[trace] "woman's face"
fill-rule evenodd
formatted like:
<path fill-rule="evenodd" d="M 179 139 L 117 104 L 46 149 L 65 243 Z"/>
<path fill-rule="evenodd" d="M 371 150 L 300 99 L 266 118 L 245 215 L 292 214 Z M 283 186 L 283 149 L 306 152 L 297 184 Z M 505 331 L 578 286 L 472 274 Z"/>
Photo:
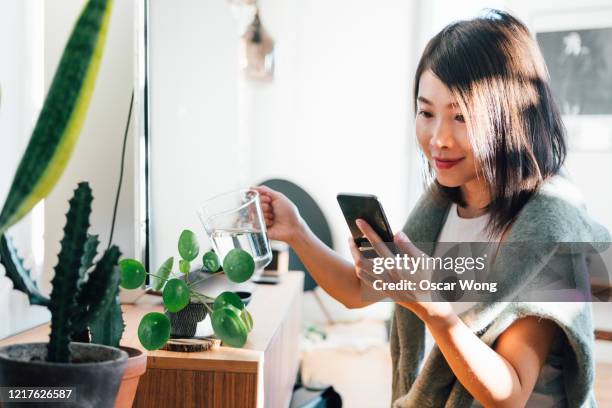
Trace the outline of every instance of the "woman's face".
<path fill-rule="evenodd" d="M 417 100 L 416 135 L 421 148 L 435 172 L 437 181 L 442 185 L 448 187 L 458 187 L 476 179 L 476 170 L 472 147 L 469 141 L 465 121 L 461 112 L 449 89 L 438 78 L 432 71 L 428 70 L 421 75 Z"/>

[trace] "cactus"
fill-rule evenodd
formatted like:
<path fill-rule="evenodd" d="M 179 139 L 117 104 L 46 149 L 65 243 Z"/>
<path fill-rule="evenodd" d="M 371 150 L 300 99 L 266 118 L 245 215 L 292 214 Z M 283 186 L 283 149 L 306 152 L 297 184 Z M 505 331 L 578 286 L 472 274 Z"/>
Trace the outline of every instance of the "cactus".
<path fill-rule="evenodd" d="M 85 244 L 85 250 L 81 262 L 81 266 L 79 270 L 79 279 L 78 284 L 79 288 L 86 282 L 87 278 L 87 274 L 88 270 L 92 267 L 94 258 L 97 254 L 97 249 L 99 245 L 99 240 L 97 235 L 89 235 Z"/>
<path fill-rule="evenodd" d="M 118 347 L 125 328 L 119 297 L 119 287 L 121 276 L 118 261 L 121 254 L 116 246 L 111 246 L 107 251 L 92 273 L 81 291 L 77 301 L 80 312 L 87 310 L 86 315 L 82 315 L 82 320 L 79 328 L 83 328 L 87 334 L 91 333 L 91 342 L 114 347 Z M 95 298 L 101 296 L 99 303 Z M 84 307 L 89 303 L 89 308 Z"/>
<path fill-rule="evenodd" d="M 80 183 L 75 191 L 71 200 L 57 264 L 52 282 L 53 287 L 49 304 L 51 315 L 51 331 L 47 357 L 48 362 L 70 362 L 69 341 L 76 339 L 88 341 L 89 326 L 95 326 L 97 338 L 105 336 L 100 331 L 100 322 L 107 318 L 108 310 L 113 309 L 113 313 L 108 316 L 116 321 L 106 323 L 112 330 L 112 338 L 120 338 L 123 330 L 123 323 L 121 317 L 117 318 L 117 298 L 119 283 L 118 261 L 121 253 L 115 245 L 106 250 L 98 262 L 94 264 L 93 260 L 98 243 L 97 236 L 88 235 L 89 219 L 93 197 L 88 183 Z"/>
<path fill-rule="evenodd" d="M 106 311 L 100 317 L 96 319 L 90 324 L 91 340 L 94 343 L 118 347 L 125 327 L 122 314 L 118 293 L 114 296 L 114 300 Z"/>
<path fill-rule="evenodd" d="M 88 279 L 87 273 L 92 266 L 94 258 L 97 254 L 97 250 L 99 243 L 98 235 L 88 235 L 83 256 L 81 260 L 81 266 L 79 269 L 79 275 L 77 285 L 80 292 L 84 285 Z M 86 327 L 79 330 L 76 328 L 72 336 L 72 341 L 85 342 L 89 342 L 89 332 Z M 87 312 L 87 303 L 77 299 L 77 306 L 79 309 L 76 314 L 83 315 Z"/>
<path fill-rule="evenodd" d="M 49 308 L 52 314 L 50 341 L 48 347 L 48 360 L 55 362 L 68 362 L 70 354 L 69 349 L 69 343 L 71 339 L 72 327 L 71 314 L 76 310 L 77 306 L 75 295 L 78 289 L 78 273 L 83 255 L 89 226 L 89 216 L 91 212 L 91 203 L 93 199 L 89 186 L 85 183 L 81 183 L 76 190 L 73 197 L 70 201 L 70 208 L 67 215 L 67 221 L 64 231 L 64 237 L 61 243 L 61 249 L 52 284 L 51 300 Z"/>
<path fill-rule="evenodd" d="M 84 182 L 79 184 L 71 200 L 57 264 L 52 282 L 53 287 L 50 300 L 41 294 L 8 237 L 4 236 L 0 237 L 0 261 L 7 271 L 7 277 L 13 281 L 14 288 L 27 294 L 31 304 L 47 306 L 51 312 L 51 332 L 47 360 L 55 362 L 66 362 L 70 360 L 69 345 L 70 341 L 90 342 L 89 332 L 96 343 L 114 346 L 118 346 L 124 327 L 118 296 L 120 277 L 118 263 L 121 253 L 116 246 L 110 246 L 96 263 L 94 261 L 99 243 L 97 235 L 88 235 L 89 219 L 93 197 L 89 184 Z"/>
<path fill-rule="evenodd" d="M 79 291 L 76 298 L 78 310 L 73 320 L 73 328 L 76 333 L 86 329 L 89 323 L 101 318 L 101 317 L 111 305 L 115 301 L 119 284 L 120 276 L 118 266 L 118 261 L 121 254 L 119 250 L 116 246 L 111 246 L 104 254 L 90 274 L 89 278 Z"/>

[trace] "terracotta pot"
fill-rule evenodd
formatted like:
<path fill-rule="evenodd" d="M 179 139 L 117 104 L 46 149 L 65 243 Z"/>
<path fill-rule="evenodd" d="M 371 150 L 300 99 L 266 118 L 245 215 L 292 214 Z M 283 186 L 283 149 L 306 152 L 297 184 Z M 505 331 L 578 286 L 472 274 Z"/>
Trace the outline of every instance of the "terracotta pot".
<path fill-rule="evenodd" d="M 124 351 L 128 354 L 128 358 L 127 363 L 116 399 L 114 407 L 117 408 L 123 408 L 132 407 L 140 377 L 146 372 L 147 358 L 147 354 L 138 349 L 134 348 L 121 346 L 120 349 Z"/>

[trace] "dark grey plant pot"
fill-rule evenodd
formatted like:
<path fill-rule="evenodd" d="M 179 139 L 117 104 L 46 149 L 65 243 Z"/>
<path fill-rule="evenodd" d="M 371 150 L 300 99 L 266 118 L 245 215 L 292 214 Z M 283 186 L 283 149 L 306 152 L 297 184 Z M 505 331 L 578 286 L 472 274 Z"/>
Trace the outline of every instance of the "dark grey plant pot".
<path fill-rule="evenodd" d="M 207 314 L 207 310 L 205 305 L 201 303 L 189 303 L 185 308 L 176 313 L 166 312 L 166 314 L 169 318 L 171 323 L 171 337 L 176 338 L 190 338 L 195 336 L 196 332 L 197 324 L 205 319 Z"/>
<path fill-rule="evenodd" d="M 242 291 L 238 291 L 237 290 L 236 295 L 238 295 L 242 302 L 245 308 L 250 302 L 252 297 L 252 293 L 250 292 Z"/>
<path fill-rule="evenodd" d="M 80 343 L 70 343 L 73 363 L 51 363 L 45 361 L 47 353 L 47 343 L 26 343 L 0 347 L 0 387 L 74 387 L 75 401 L 63 403 L 56 402 L 20 403 L 12 403 L 4 402 L 2 407 L 36 407 L 40 406 L 49 407 L 112 408 L 120 385 L 128 357 L 127 353 L 117 348 L 94 344 Z"/>

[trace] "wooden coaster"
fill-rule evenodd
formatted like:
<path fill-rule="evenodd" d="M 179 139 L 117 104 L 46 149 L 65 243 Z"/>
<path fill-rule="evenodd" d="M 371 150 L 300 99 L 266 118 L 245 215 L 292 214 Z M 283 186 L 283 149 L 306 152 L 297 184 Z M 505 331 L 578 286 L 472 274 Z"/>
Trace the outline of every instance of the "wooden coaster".
<path fill-rule="evenodd" d="M 599 340 L 612 341 L 612 331 L 600 330 L 595 329 L 597 330 L 594 331 L 595 339 Z"/>
<path fill-rule="evenodd" d="M 187 352 L 201 352 L 209 350 L 216 347 L 220 346 L 221 342 L 219 339 L 211 338 L 186 338 L 182 339 L 176 338 L 177 339 L 172 338 L 161 348 L 168 351 Z"/>

